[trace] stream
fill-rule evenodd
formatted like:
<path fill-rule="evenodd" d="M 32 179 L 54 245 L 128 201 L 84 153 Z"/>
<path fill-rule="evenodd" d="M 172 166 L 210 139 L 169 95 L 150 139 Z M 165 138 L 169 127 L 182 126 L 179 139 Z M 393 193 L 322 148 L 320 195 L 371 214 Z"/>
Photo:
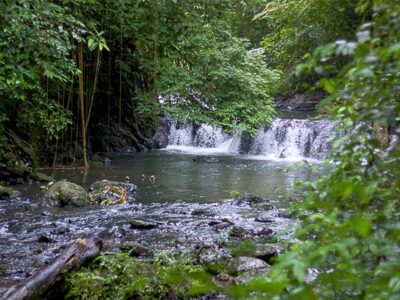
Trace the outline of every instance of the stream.
<path fill-rule="evenodd" d="M 296 124 L 293 120 L 282 125 L 285 129 L 277 125 L 270 127 L 278 133 L 276 137 L 263 128 L 249 146 L 250 153 L 239 154 L 240 139 L 226 135 L 220 130 L 207 126 L 198 128 L 201 135 L 193 133 L 194 129 L 186 126 L 170 130 L 168 148 L 149 153 L 117 154 L 111 156 L 112 163 L 108 165 L 93 165 L 86 174 L 80 169 L 48 171 L 58 180 L 65 179 L 87 188 L 92 182 L 104 179 L 122 181 L 127 179 L 138 186 L 139 190 L 133 203 L 113 206 L 95 206 L 58 208 L 49 206 L 43 199 L 42 185 L 37 183 L 16 186 L 22 194 L 21 198 L 0 201 L 0 294 L 11 285 L 35 272 L 53 260 L 69 242 L 78 237 L 100 237 L 105 243 L 105 252 L 114 253 L 122 243 L 136 243 L 155 249 L 190 252 L 200 244 L 205 245 L 213 251 L 226 251 L 218 245 L 229 238 L 229 231 L 234 227 L 244 229 L 255 242 L 260 243 L 274 242 L 284 228 L 288 235 L 295 228 L 297 221 L 286 216 L 285 209 L 300 196 L 293 189 L 293 180 L 309 180 L 320 174 L 321 164 L 313 157 L 306 157 L 301 149 L 308 147 L 307 153 L 322 154 L 318 147 L 327 143 L 327 131 L 324 136 L 313 133 L 311 126 L 300 119 Z M 268 206 L 254 206 L 232 200 L 233 194 L 251 193 L 267 199 Z M 156 228 L 148 230 L 131 228 L 130 221 L 135 219 L 148 220 L 157 224 Z M 327 128 L 326 123 L 315 123 L 316 128 Z M 227 226 L 214 226 L 226 222 Z M 309 142 L 303 142 L 308 135 Z M 276 152 L 265 153 L 269 149 Z M 155 180 L 148 179 L 153 175 Z"/>

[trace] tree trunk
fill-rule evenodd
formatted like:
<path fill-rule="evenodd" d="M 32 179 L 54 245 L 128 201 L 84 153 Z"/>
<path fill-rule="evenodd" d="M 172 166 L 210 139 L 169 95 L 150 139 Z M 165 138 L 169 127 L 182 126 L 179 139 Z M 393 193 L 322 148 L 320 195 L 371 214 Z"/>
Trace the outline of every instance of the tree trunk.
<path fill-rule="evenodd" d="M 42 294 L 49 288 L 61 280 L 64 274 L 88 262 L 97 256 L 98 256 L 102 248 L 102 242 L 98 240 L 77 239 L 57 258 L 52 263 L 42 270 L 11 288 L 2 296 L 0 300 L 15 300 L 30 299 L 35 297 L 39 299 Z"/>
<path fill-rule="evenodd" d="M 86 137 L 87 132 L 85 116 L 85 109 L 84 88 L 84 80 L 83 75 L 84 77 L 83 60 L 83 46 L 81 42 L 79 46 L 78 57 L 78 61 L 80 73 L 79 76 L 79 90 L 80 108 L 81 116 L 82 138 L 83 156 L 85 168 L 89 168 L 87 145 L 87 135 Z"/>

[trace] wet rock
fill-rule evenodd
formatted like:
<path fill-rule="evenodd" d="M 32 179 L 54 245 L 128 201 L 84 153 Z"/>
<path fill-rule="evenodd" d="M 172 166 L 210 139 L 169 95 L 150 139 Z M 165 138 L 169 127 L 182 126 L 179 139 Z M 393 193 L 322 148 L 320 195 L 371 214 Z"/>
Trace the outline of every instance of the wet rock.
<path fill-rule="evenodd" d="M 196 157 L 192 159 L 192 160 L 196 162 L 207 163 L 216 163 L 220 162 L 220 159 L 215 157 L 207 156 L 196 156 Z"/>
<path fill-rule="evenodd" d="M 57 206 L 64 207 L 68 205 L 76 206 L 80 206 L 84 205 L 88 203 L 88 195 L 86 191 L 80 186 L 74 183 L 66 181 L 58 181 L 51 186 L 43 197 L 53 205 Z"/>
<path fill-rule="evenodd" d="M 160 225 L 156 222 L 151 220 L 149 220 L 134 219 L 129 221 L 130 227 L 132 229 L 146 230 L 151 229 L 157 228 Z"/>
<path fill-rule="evenodd" d="M 32 173 L 30 177 L 31 177 L 32 180 L 40 182 L 55 182 L 55 181 L 54 177 L 50 176 L 38 171 L 36 171 Z"/>
<path fill-rule="evenodd" d="M 256 217 L 254 220 L 255 222 L 264 223 L 273 223 L 274 221 L 273 219 L 269 217 L 265 217 L 259 216 L 260 217 Z"/>
<path fill-rule="evenodd" d="M 214 227 L 217 231 L 222 230 L 226 228 L 230 227 L 234 224 L 228 220 L 214 220 L 208 223 L 209 225 Z"/>
<path fill-rule="evenodd" d="M 233 224 L 230 222 L 221 222 L 219 223 L 218 223 L 212 226 L 214 226 L 214 227 L 217 231 L 222 230 L 226 228 L 231 227 Z"/>
<path fill-rule="evenodd" d="M 169 119 L 165 118 L 160 118 L 160 123 L 153 138 L 153 144 L 155 149 L 159 149 L 168 147 L 169 142 L 169 137 L 171 126 L 171 122 Z"/>
<path fill-rule="evenodd" d="M 17 198 L 21 196 L 21 192 L 20 192 L 9 187 L 5 187 L 0 185 L 0 199 L 12 199 Z"/>
<path fill-rule="evenodd" d="M 255 232 L 255 235 L 259 237 L 272 237 L 276 235 L 275 231 L 269 228 L 263 228 L 260 230 Z"/>
<path fill-rule="evenodd" d="M 238 226 L 234 226 L 229 230 L 228 235 L 230 238 L 237 239 L 244 239 L 248 238 L 252 235 L 250 232 L 243 228 Z"/>
<path fill-rule="evenodd" d="M 254 139 L 250 134 L 246 132 L 242 132 L 240 136 L 240 140 L 238 150 L 239 154 L 247 154 L 249 153 L 254 140 Z"/>
<path fill-rule="evenodd" d="M 270 267 L 266 262 L 260 259 L 251 257 L 242 256 L 242 257 L 233 258 L 231 261 L 231 265 L 236 272 L 237 273 L 245 272 L 254 270 L 265 269 Z"/>
<path fill-rule="evenodd" d="M 255 252 L 253 256 L 264 261 L 270 265 L 274 257 L 276 257 L 279 253 L 278 249 L 275 247 L 268 245 L 260 244 L 258 244 L 257 243 Z"/>
<path fill-rule="evenodd" d="M 245 194 L 239 198 L 232 201 L 233 204 L 241 207 L 245 207 L 247 206 L 253 208 L 263 209 L 268 210 L 274 209 L 274 207 L 270 202 L 270 200 L 267 200 L 255 195 L 251 194 Z"/>
<path fill-rule="evenodd" d="M 107 154 L 103 153 L 95 153 L 92 158 L 92 162 L 103 164 L 104 164 L 108 165 L 112 163 L 111 159 L 110 158 Z"/>
<path fill-rule="evenodd" d="M 102 181 L 97 181 L 91 184 L 89 190 L 90 190 L 89 197 L 91 202 L 97 203 L 103 205 L 107 205 L 122 204 L 128 202 L 134 201 L 134 196 L 137 190 L 137 186 L 133 184 L 129 183 L 105 180 Z"/>
<path fill-rule="evenodd" d="M 40 243 L 55 243 L 56 241 L 49 237 L 44 235 L 42 235 L 38 237 L 37 241 Z"/>
<path fill-rule="evenodd" d="M 119 248 L 122 252 L 126 252 L 129 253 L 130 256 L 135 257 L 153 257 L 154 255 L 154 251 L 149 248 L 140 244 L 127 242 L 120 245 Z"/>
<path fill-rule="evenodd" d="M 198 216 L 209 217 L 213 217 L 217 215 L 209 209 L 205 208 L 197 208 L 199 209 L 194 209 L 191 213 L 192 216 Z"/>

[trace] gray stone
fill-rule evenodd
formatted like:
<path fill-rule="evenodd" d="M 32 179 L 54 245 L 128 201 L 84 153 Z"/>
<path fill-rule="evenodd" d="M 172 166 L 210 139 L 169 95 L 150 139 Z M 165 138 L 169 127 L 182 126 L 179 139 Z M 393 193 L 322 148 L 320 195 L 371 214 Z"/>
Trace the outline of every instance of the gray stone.
<path fill-rule="evenodd" d="M 66 181 L 58 181 L 51 186 L 47 191 L 44 197 L 47 200 L 53 205 L 63 207 L 69 205 L 76 206 L 80 206 L 84 205 L 88 203 L 88 195 L 84 188 L 74 183 Z"/>
<path fill-rule="evenodd" d="M 265 217 L 259 216 L 260 217 L 256 217 L 254 220 L 255 222 L 264 223 L 273 223 L 274 220 L 273 219 L 269 217 Z"/>
<path fill-rule="evenodd" d="M 262 229 L 255 232 L 253 233 L 256 235 L 260 237 L 272 237 L 276 235 L 275 231 L 269 228 L 260 228 Z"/>
<path fill-rule="evenodd" d="M 219 223 L 212 225 L 210 226 L 213 226 L 218 232 L 218 230 L 222 230 L 226 228 L 231 227 L 233 224 L 230 222 L 219 222 Z"/>
<path fill-rule="evenodd" d="M 161 118 L 160 121 L 160 125 L 159 125 L 153 138 L 153 144 L 155 149 L 160 149 L 165 148 L 168 146 L 169 142 L 169 137 L 171 126 L 171 122 L 169 119 L 165 118 Z"/>
<path fill-rule="evenodd" d="M 252 144 L 254 140 L 252 136 L 248 133 L 246 132 L 242 132 L 240 136 L 240 141 L 238 149 L 238 152 L 241 154 L 248 154 L 250 151 Z"/>
<path fill-rule="evenodd" d="M 157 222 L 150 220 L 134 219 L 129 221 L 130 227 L 132 229 L 146 230 L 151 229 L 157 228 L 159 225 Z"/>
<path fill-rule="evenodd" d="M 265 269 L 270 267 L 266 262 L 260 259 L 251 257 L 241 256 L 242 257 L 233 258 L 231 261 L 231 265 L 237 273 L 261 269 Z"/>

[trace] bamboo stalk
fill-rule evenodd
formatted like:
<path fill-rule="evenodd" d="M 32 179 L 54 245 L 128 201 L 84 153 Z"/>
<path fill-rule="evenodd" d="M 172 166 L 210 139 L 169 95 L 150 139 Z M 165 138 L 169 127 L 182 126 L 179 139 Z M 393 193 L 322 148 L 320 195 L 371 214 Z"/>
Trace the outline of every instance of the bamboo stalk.
<path fill-rule="evenodd" d="M 83 75 L 84 77 L 83 71 L 84 73 L 83 66 L 83 47 L 81 42 L 79 45 L 78 59 L 78 63 L 80 72 L 79 77 L 79 96 L 80 102 L 81 118 L 82 136 L 83 152 L 83 156 L 85 168 L 89 168 L 88 156 L 87 149 L 87 139 L 86 134 L 87 132 L 86 127 L 85 114 L 85 110 L 84 87 L 84 80 Z"/>

